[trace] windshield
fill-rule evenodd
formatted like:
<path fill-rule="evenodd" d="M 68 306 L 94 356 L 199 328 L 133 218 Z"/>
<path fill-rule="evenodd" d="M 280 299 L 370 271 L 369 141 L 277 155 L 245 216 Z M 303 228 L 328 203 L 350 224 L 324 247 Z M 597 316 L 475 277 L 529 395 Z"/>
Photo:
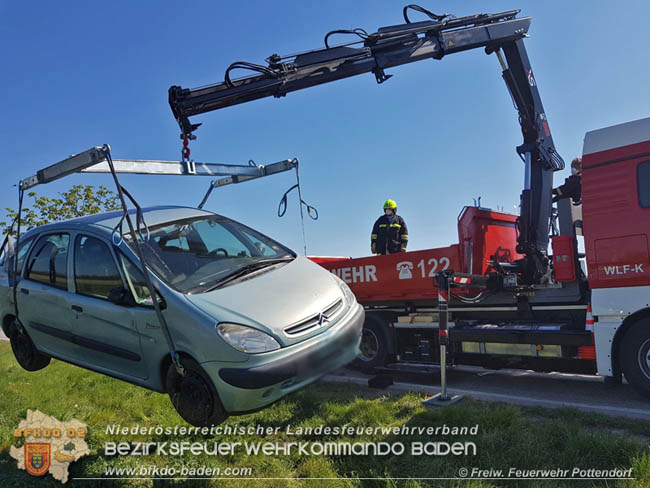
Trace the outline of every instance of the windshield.
<path fill-rule="evenodd" d="M 175 290 L 186 293 L 196 293 L 206 291 L 217 286 L 220 281 L 225 281 L 248 270 L 253 271 L 267 264 L 272 264 L 293 259 L 296 255 L 286 247 L 248 227 L 221 216 L 211 215 L 180 220 L 151 227 L 149 241 L 140 241 L 147 263 L 158 276 Z M 127 234 L 124 239 L 133 248 L 131 236 Z"/>

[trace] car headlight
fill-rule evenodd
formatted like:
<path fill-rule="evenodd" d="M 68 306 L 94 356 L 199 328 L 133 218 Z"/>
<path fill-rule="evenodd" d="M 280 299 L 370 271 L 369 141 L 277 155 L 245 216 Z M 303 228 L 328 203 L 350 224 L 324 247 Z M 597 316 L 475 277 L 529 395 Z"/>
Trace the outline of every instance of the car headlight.
<path fill-rule="evenodd" d="M 230 323 L 221 323 L 217 325 L 217 330 L 220 336 L 230 345 L 239 351 L 252 354 L 272 351 L 280 348 L 279 343 L 271 336 L 259 330 L 241 325 Z"/>
<path fill-rule="evenodd" d="M 356 303 L 356 298 L 349 286 L 344 282 L 345 281 L 339 280 L 339 285 L 342 291 L 346 301 L 350 307 Z"/>

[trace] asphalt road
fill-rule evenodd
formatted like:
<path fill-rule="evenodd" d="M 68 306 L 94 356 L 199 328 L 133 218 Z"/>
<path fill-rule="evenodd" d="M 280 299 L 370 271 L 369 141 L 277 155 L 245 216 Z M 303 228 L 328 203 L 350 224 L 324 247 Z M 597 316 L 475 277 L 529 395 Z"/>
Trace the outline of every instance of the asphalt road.
<path fill-rule="evenodd" d="M 539 373 L 517 370 L 502 370 L 496 371 L 473 367 L 456 366 L 448 369 L 447 377 L 448 393 L 464 395 L 478 400 L 493 401 L 550 408 L 573 407 L 582 410 L 591 411 L 607 415 L 640 418 L 650 420 L 650 400 L 641 396 L 628 384 L 613 386 L 605 385 L 603 379 L 597 376 L 555 373 Z M 440 392 L 440 376 L 438 367 L 430 367 L 426 373 L 393 373 L 394 384 L 388 387 L 385 391 L 398 393 L 413 391 L 434 394 Z M 324 381 L 346 382 L 367 386 L 367 380 L 373 376 L 349 369 L 342 369 L 325 377 Z"/>

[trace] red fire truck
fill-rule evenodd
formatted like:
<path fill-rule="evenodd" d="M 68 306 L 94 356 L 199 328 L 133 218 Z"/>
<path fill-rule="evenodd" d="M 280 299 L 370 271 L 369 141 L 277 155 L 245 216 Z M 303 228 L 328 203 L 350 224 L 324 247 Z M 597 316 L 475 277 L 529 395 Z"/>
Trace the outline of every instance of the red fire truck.
<path fill-rule="evenodd" d="M 650 118 L 589 132 L 585 138 L 583 159 L 582 206 L 565 198 L 553 206 L 553 173 L 566 167 L 553 142 L 550 129 L 524 43 L 532 19 L 517 17 L 519 10 L 455 17 L 448 14 L 438 15 L 415 4 L 403 8 L 404 23 L 383 27 L 371 33 L 361 29 L 331 31 L 324 38 L 325 47 L 286 56 L 272 54 L 265 65 L 236 61 L 227 68 L 222 82 L 193 89 L 171 86 L 168 100 L 186 144 L 200 124 L 191 123 L 188 117 L 270 96 L 281 98 L 294 91 L 370 72 L 380 84 L 391 78 L 384 70 L 420 60 L 440 60 L 449 55 L 480 47 L 497 58 L 505 84 L 517 109 L 524 142 L 515 149 L 523 163 L 524 181 L 519 213 L 514 215 L 474 206 L 462 209 L 458 219 L 458 242 L 449 247 L 359 258 L 312 258 L 347 282 L 367 310 L 360 363 L 370 368 L 396 362 L 437 363 L 444 359 L 457 364 L 525 368 L 541 371 L 597 373 L 617 383 L 623 376 L 643 393 L 650 396 L 650 269 L 647 238 L 650 228 Z M 437 272 L 450 271 L 453 288 L 447 302 L 451 317 L 449 333 L 441 333 L 435 276 Z M 332 35 L 356 35 L 353 41 L 331 46 Z M 232 80 L 232 70 L 252 70 L 252 75 Z M 584 234 L 585 254 L 578 253 L 577 236 Z M 414 22 L 408 16 L 413 11 L 426 15 L 426 20 Z M 441 359 L 438 345 L 449 341 L 446 356 Z"/>
<path fill-rule="evenodd" d="M 493 368 L 508 367 L 548 371 L 595 373 L 618 382 L 623 374 L 642 393 L 650 396 L 650 257 L 648 243 L 650 231 L 650 117 L 589 132 L 585 136 L 583 153 L 582 206 L 573 206 L 567 200 L 559 202 L 560 215 L 566 215 L 570 223 L 560 222 L 560 233 L 552 237 L 552 277 L 547 284 L 527 288 L 524 301 L 517 292 L 460 289 L 453 291 L 449 301 L 450 323 L 448 358 L 452 363 L 484 366 Z M 359 364 L 371 367 L 397 362 L 430 363 L 439 362 L 437 291 L 433 278 L 438 271 L 451 269 L 469 274 L 495 274 L 494 262 L 514 262 L 522 257 L 517 253 L 517 216 L 477 207 L 464 207 L 458 219 L 458 243 L 442 248 L 359 258 L 315 257 L 311 258 L 348 283 L 367 311 Z M 586 270 L 577 251 L 576 236 L 584 233 Z"/>

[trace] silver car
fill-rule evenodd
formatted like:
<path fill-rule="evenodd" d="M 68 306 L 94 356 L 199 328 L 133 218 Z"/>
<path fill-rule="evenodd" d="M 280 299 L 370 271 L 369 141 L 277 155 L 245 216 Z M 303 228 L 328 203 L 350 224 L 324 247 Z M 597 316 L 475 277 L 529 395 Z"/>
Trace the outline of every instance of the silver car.
<path fill-rule="evenodd" d="M 176 349 L 180 354 L 184 375 L 172 363 L 169 349 L 152 306 L 153 302 L 134 249 L 133 236 L 115 233 L 122 212 L 105 213 L 41 226 L 21 236 L 19 250 L 3 259 L 0 275 L 0 314 L 3 330 L 10 339 L 14 355 L 22 367 L 31 371 L 42 369 L 55 358 L 160 392 L 167 392 L 180 416 L 193 425 L 220 424 L 228 415 L 254 411 L 268 405 L 356 358 L 365 313 L 348 287 L 334 275 L 251 228 L 214 213 L 183 207 L 154 207 L 143 212 L 151 234 L 141 244 Z M 16 304 L 11 284 L 16 279 Z M 17 257 L 18 277 L 12 275 Z"/>

